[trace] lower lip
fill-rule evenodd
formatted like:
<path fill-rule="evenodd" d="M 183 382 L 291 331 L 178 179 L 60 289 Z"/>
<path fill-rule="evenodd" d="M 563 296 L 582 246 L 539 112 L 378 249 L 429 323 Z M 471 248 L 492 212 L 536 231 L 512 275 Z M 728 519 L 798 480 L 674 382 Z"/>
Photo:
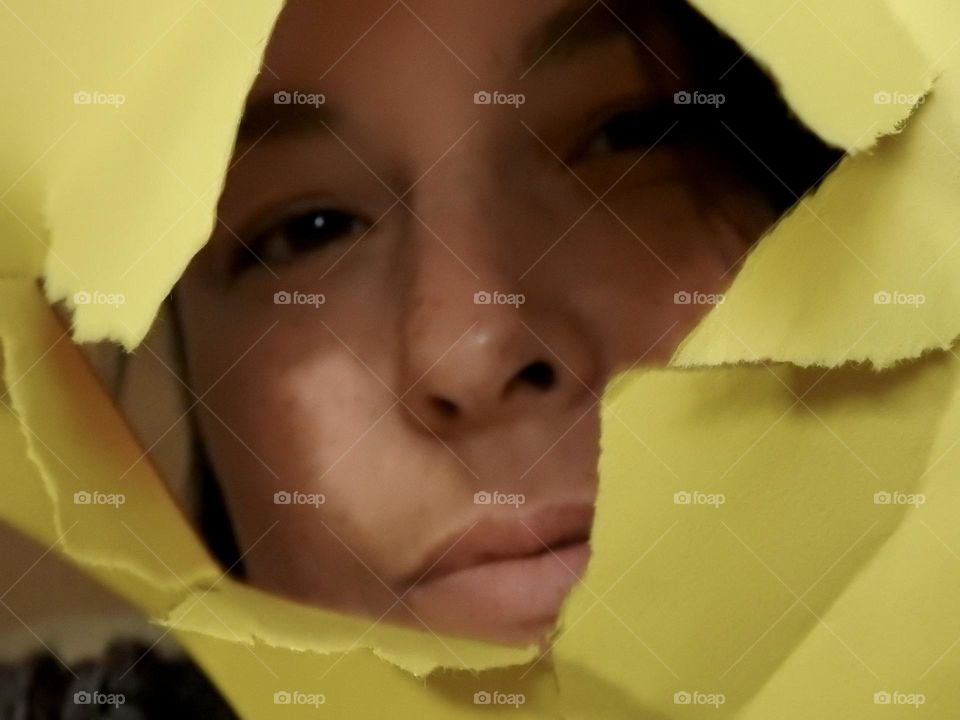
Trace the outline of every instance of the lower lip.
<path fill-rule="evenodd" d="M 445 631 L 472 635 L 479 634 L 492 639 L 527 642 L 548 631 L 555 620 L 562 602 L 584 572 L 590 555 L 588 543 L 582 542 L 536 555 L 492 561 L 458 570 L 413 588 L 410 593 L 411 604 L 429 625 L 441 625 Z M 441 622 L 433 624 L 428 616 L 441 618 Z"/>

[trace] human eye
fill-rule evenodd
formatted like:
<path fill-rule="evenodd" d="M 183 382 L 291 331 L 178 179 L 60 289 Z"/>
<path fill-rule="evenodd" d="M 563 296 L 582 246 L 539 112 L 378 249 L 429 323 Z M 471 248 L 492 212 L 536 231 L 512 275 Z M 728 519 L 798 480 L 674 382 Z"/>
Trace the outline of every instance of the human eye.
<path fill-rule="evenodd" d="M 352 237 L 359 237 L 370 228 L 370 224 L 354 212 L 313 202 L 288 207 L 256 224 L 253 231 L 241 237 L 245 246 L 240 248 L 233 269 L 238 274 L 256 266 L 279 267 L 291 263 L 301 257 Z"/>
<path fill-rule="evenodd" d="M 658 105 L 650 107 L 629 107 L 608 112 L 599 122 L 594 124 L 577 153 L 577 159 L 630 152 L 642 151 L 653 147 L 667 135 L 676 121 L 670 105 Z"/>

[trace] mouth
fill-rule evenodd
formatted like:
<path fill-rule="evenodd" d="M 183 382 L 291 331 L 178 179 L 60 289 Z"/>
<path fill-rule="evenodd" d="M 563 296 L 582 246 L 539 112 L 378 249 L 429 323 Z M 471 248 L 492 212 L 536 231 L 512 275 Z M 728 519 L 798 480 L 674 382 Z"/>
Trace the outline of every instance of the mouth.
<path fill-rule="evenodd" d="M 548 507 L 527 515 L 485 515 L 465 530 L 438 545 L 410 583 L 410 600 L 443 629 L 509 642 L 524 642 L 538 639 L 547 633 L 555 621 L 562 602 L 584 572 L 590 555 L 588 544 L 593 516 L 593 507 L 585 504 Z"/>

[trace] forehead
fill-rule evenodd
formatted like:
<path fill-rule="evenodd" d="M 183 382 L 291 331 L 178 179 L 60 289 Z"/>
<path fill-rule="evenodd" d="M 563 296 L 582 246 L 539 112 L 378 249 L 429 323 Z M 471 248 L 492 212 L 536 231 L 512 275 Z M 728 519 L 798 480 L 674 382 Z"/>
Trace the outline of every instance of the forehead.
<path fill-rule="evenodd" d="M 614 5 L 580 0 L 345 0 L 290 0 L 279 18 L 265 58 L 265 67 L 254 88 L 254 96 L 293 83 L 306 87 L 334 86 L 345 81 L 356 82 L 358 78 L 380 79 L 419 76 L 425 79 L 456 75 L 480 85 L 495 81 L 516 81 L 544 61 L 560 60 L 567 52 L 630 34 Z"/>

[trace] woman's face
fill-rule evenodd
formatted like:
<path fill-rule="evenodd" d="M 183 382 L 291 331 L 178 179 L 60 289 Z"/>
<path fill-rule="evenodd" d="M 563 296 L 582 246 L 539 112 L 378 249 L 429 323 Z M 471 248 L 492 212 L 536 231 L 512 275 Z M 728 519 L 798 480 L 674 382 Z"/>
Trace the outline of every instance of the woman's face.
<path fill-rule="evenodd" d="M 682 39 L 653 11 L 630 30 L 615 6 L 558 0 L 332 0 L 322 3 L 292 0 L 281 17 L 250 100 L 219 209 L 220 224 L 177 288 L 191 382 L 198 395 L 201 433 L 226 499 L 250 582 L 287 596 L 349 612 L 507 643 L 535 642 L 550 631 L 563 599 L 585 567 L 597 482 L 600 397 L 611 374 L 635 365 L 663 363 L 709 306 L 702 297 L 723 292 L 744 252 L 774 218 L 762 195 L 676 125 L 674 92 L 696 88 Z"/>

